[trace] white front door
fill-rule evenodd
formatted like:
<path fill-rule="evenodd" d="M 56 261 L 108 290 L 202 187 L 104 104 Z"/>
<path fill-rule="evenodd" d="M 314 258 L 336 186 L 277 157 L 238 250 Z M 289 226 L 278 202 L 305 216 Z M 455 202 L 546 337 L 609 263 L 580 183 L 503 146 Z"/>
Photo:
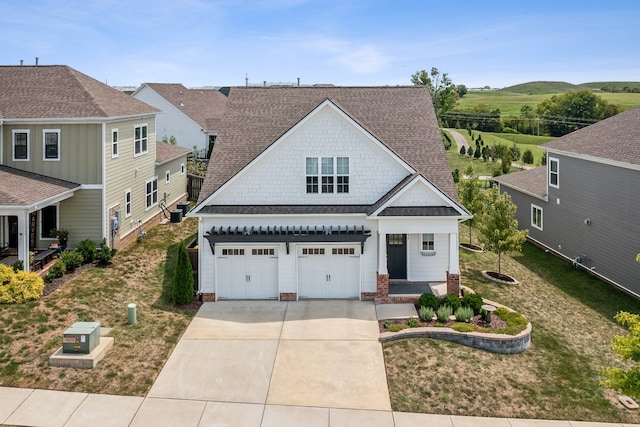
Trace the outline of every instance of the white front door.
<path fill-rule="evenodd" d="M 217 277 L 218 284 L 217 289 L 217 297 L 224 299 L 269 299 L 278 298 L 278 265 L 277 248 L 269 247 L 222 247 L 218 248 L 217 263 L 218 272 Z"/>
<path fill-rule="evenodd" d="M 298 248 L 298 294 L 300 298 L 358 298 L 360 286 L 360 249 L 356 246 L 341 246 L 328 245 L 324 246 L 302 246 Z"/>

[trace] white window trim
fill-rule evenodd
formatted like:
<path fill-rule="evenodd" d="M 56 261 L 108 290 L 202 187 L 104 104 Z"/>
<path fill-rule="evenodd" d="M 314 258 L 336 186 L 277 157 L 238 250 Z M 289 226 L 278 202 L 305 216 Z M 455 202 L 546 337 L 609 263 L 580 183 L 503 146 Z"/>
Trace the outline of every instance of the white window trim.
<path fill-rule="evenodd" d="M 166 170 L 165 175 L 165 183 L 168 184 L 170 183 L 170 178 L 171 174 L 170 170 Z"/>
<path fill-rule="evenodd" d="M 349 191 L 345 192 L 338 192 L 338 177 L 351 177 L 351 164 L 349 156 L 339 155 L 334 156 L 305 156 L 304 166 L 305 164 L 305 194 L 315 194 L 348 195 L 351 190 L 351 181 L 348 185 Z M 318 192 L 306 192 L 306 177 L 317 177 Z M 317 158 L 317 174 L 306 174 L 306 161 L 310 158 Z M 323 174 L 322 169 L 322 159 L 331 157 L 333 165 L 333 170 L 332 174 Z M 349 173 L 343 174 L 338 173 L 338 158 L 346 158 L 349 166 Z M 323 192 L 323 177 L 333 177 L 333 192 Z"/>
<path fill-rule="evenodd" d="M 133 142 L 133 147 L 134 157 L 142 156 L 143 155 L 148 153 L 149 141 L 149 128 L 147 123 L 142 123 L 144 124 L 140 124 L 134 125 Z M 135 146 L 136 142 L 135 135 L 137 127 L 142 129 L 144 127 L 148 128 L 147 129 L 147 138 L 146 136 L 147 142 L 147 149 L 145 150 L 142 149 L 142 137 L 140 140 L 140 152 L 136 154 Z"/>
<path fill-rule="evenodd" d="M 146 181 L 145 182 L 145 205 L 146 209 L 145 210 L 147 211 L 151 209 L 158 204 L 158 187 L 157 182 L 158 178 L 156 175 L 155 177 Z M 147 188 L 147 184 L 152 183 L 150 182 L 156 181 L 156 189 L 155 191 L 156 195 L 156 199 L 151 205 L 147 205 L 147 195 L 148 197 Z M 153 195 L 153 190 L 152 193 Z"/>
<path fill-rule="evenodd" d="M 12 148 L 12 161 L 18 162 L 25 161 L 30 161 L 30 130 L 28 129 L 14 129 L 16 130 L 12 130 L 12 142 L 11 140 Z M 26 133 L 27 135 L 27 154 L 26 159 L 17 159 L 15 156 L 15 135 L 19 133 Z"/>
<path fill-rule="evenodd" d="M 548 180 L 549 186 L 556 188 L 559 188 L 559 159 L 557 158 L 549 157 L 548 165 Z M 557 184 L 552 184 L 551 181 L 551 173 L 552 175 L 551 166 L 552 162 L 556 162 L 557 166 L 557 172 L 555 172 L 557 180 Z"/>
<path fill-rule="evenodd" d="M 124 204 L 125 208 L 125 218 L 129 218 L 132 214 L 133 208 L 133 201 L 131 193 L 131 188 L 127 188 L 124 192 L 125 192 Z M 127 202 L 127 193 L 129 196 L 129 202 Z M 127 207 L 129 207 L 129 212 L 127 212 Z M 146 190 L 146 183 L 145 185 L 145 192 Z M 146 204 L 146 200 L 145 198 L 145 202 Z"/>
<path fill-rule="evenodd" d="M 60 136 L 61 132 L 60 129 L 42 129 L 42 141 L 43 151 L 42 155 L 43 161 L 60 161 L 61 157 L 61 143 Z M 57 144 L 58 148 L 57 153 L 58 154 L 57 158 L 46 158 L 46 133 L 57 133 Z"/>
<path fill-rule="evenodd" d="M 115 128 L 111 130 L 111 158 L 115 158 L 119 157 L 119 151 L 120 153 L 119 146 L 119 128 Z M 113 139 L 114 133 L 116 136 L 116 140 L 114 143 Z M 116 153 L 115 155 L 113 151 L 114 145 L 116 148 Z"/>
<path fill-rule="evenodd" d="M 534 204 L 531 204 L 531 226 L 541 231 L 543 231 L 544 218 L 543 213 L 543 208 Z M 537 225 L 534 220 L 534 209 L 538 210 L 540 214 L 540 226 Z"/>
<path fill-rule="evenodd" d="M 420 245 L 420 251 L 422 255 L 427 256 L 432 256 L 436 254 L 436 234 L 434 233 L 423 233 L 421 234 Z M 423 247 L 425 239 L 425 235 L 426 235 L 429 234 L 433 236 L 433 249 L 431 250 L 424 250 Z"/>
<path fill-rule="evenodd" d="M 181 163 L 180 167 L 181 173 L 181 175 L 185 175 L 186 171 L 186 168 L 184 163 Z"/>

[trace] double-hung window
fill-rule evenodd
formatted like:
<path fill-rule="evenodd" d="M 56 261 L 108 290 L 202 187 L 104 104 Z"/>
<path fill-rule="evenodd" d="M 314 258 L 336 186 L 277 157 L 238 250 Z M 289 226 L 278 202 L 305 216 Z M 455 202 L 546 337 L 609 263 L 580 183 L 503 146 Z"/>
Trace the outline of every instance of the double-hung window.
<path fill-rule="evenodd" d="M 540 207 L 532 204 L 531 207 L 531 226 L 542 231 L 543 229 L 543 209 Z"/>
<path fill-rule="evenodd" d="M 125 192 L 125 218 L 131 217 L 132 213 L 132 204 L 131 189 L 126 189 Z"/>
<path fill-rule="evenodd" d="M 424 252 L 431 251 L 435 251 L 435 238 L 433 233 L 424 233 L 426 234 L 422 234 L 422 249 L 420 249 Z"/>
<path fill-rule="evenodd" d="M 306 157 L 306 193 L 321 193 L 325 194 L 342 193 L 349 193 L 349 157 Z"/>
<path fill-rule="evenodd" d="M 549 185 L 556 188 L 559 188 L 559 160 L 556 158 L 549 158 Z"/>
<path fill-rule="evenodd" d="M 154 177 L 153 179 L 146 182 L 146 210 L 150 209 L 151 207 L 157 204 L 158 200 L 158 178 Z"/>
<path fill-rule="evenodd" d="M 43 161 L 53 161 L 60 160 L 60 129 L 43 129 Z"/>
<path fill-rule="evenodd" d="M 12 135 L 13 135 L 12 152 L 12 161 L 29 161 L 29 142 L 30 130 L 13 130 Z"/>
<path fill-rule="evenodd" d="M 118 133 L 118 129 L 112 129 L 112 136 L 111 140 L 112 148 L 112 158 L 118 157 L 119 153 L 118 146 L 118 137 L 119 137 Z"/>
<path fill-rule="evenodd" d="M 134 126 L 134 156 L 140 155 L 146 153 L 148 150 L 148 138 L 147 134 L 148 130 L 148 126 L 146 125 L 138 125 Z"/>

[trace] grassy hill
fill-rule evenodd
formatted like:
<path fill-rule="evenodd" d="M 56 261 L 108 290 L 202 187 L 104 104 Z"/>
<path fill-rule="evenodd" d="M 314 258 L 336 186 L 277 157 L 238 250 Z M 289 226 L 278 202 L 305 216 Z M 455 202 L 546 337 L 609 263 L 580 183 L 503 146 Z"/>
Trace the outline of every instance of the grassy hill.
<path fill-rule="evenodd" d="M 620 105 L 624 110 L 640 106 L 640 93 L 619 93 L 603 92 L 599 89 L 604 86 L 615 87 L 632 87 L 640 86 L 640 82 L 595 82 L 576 85 L 565 82 L 541 82 L 525 83 L 508 87 L 500 90 L 480 91 L 469 92 L 458 101 L 457 108 L 462 109 L 472 108 L 479 104 L 487 104 L 492 109 L 500 109 L 502 117 L 519 115 L 522 105 L 530 105 L 535 108 L 537 104 L 550 97 L 571 90 L 592 90 L 611 104 Z"/>

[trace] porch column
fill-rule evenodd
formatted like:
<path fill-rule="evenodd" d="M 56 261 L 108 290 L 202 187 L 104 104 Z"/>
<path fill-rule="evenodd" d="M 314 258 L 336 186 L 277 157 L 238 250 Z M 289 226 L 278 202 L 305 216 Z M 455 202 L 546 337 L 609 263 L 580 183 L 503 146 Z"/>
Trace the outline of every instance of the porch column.
<path fill-rule="evenodd" d="M 376 300 L 383 302 L 387 302 L 389 293 L 389 278 L 387 266 L 387 244 L 386 246 L 387 235 L 383 233 L 378 233 L 378 264 L 377 283 Z"/>
<path fill-rule="evenodd" d="M 449 233 L 449 272 L 457 274 L 459 271 L 459 252 L 458 233 Z"/>
<path fill-rule="evenodd" d="M 28 229 L 29 223 L 29 212 L 22 213 L 24 214 L 17 215 L 18 221 L 18 259 L 23 260 L 24 271 L 30 271 L 29 252 L 29 233 Z"/>

